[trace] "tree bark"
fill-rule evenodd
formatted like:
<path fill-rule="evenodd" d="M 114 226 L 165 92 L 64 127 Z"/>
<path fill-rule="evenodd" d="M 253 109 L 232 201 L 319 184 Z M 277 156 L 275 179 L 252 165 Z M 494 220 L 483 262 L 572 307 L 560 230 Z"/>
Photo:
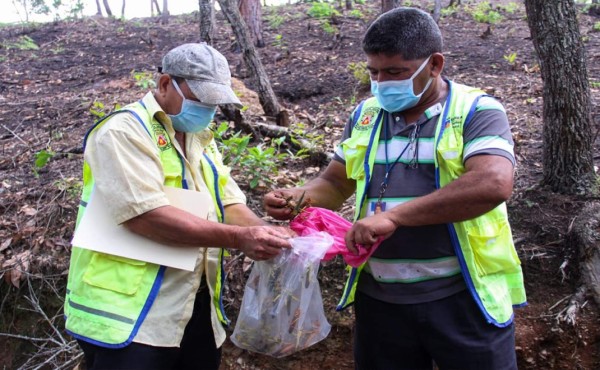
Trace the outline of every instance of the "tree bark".
<path fill-rule="evenodd" d="M 401 1 L 399 0 L 381 0 L 381 12 L 384 13 L 401 5 Z"/>
<path fill-rule="evenodd" d="M 439 23 L 439 21 L 441 13 L 441 0 L 435 0 L 433 13 L 432 16 L 436 23 Z"/>
<path fill-rule="evenodd" d="M 346 10 L 352 10 L 353 8 L 353 4 L 352 0 L 345 0 L 345 4 Z"/>
<path fill-rule="evenodd" d="M 600 305 L 600 241 L 598 237 L 600 230 L 600 204 L 597 202 L 592 202 L 584 207 L 580 214 L 578 214 L 574 221 L 571 230 L 567 235 L 567 243 L 577 248 L 579 257 L 579 266 L 582 278 L 587 287 L 592 293 L 596 304 Z"/>
<path fill-rule="evenodd" d="M 154 9 L 156 9 L 158 15 L 161 15 L 161 11 L 158 3 L 157 0 L 150 0 L 151 4 L 151 16 L 154 16 Z"/>
<path fill-rule="evenodd" d="M 126 0 L 122 0 L 121 17 L 124 18 L 125 16 Z"/>
<path fill-rule="evenodd" d="M 169 18 L 168 1 L 169 0 L 163 0 L 163 7 L 161 19 L 161 23 L 164 24 L 168 24 Z"/>
<path fill-rule="evenodd" d="M 108 3 L 108 0 L 103 0 L 103 4 L 106 12 L 109 17 L 111 17 L 113 16 L 112 12 Z"/>
<path fill-rule="evenodd" d="M 99 0 L 96 0 L 97 11 L 96 15 L 98 16 L 102 16 L 102 10 Z"/>
<path fill-rule="evenodd" d="M 215 17 L 214 4 L 213 0 L 199 0 L 199 21 L 200 41 L 203 41 L 210 45 L 213 45 L 214 31 Z"/>
<path fill-rule="evenodd" d="M 259 100 L 266 115 L 275 117 L 276 121 L 278 125 L 284 125 L 289 118 L 287 111 L 281 109 L 274 93 L 263 65 L 253 44 L 251 38 L 239 11 L 237 7 L 229 0 L 218 0 L 223 13 L 230 25 L 242 50 L 244 61 L 251 74 L 257 79 L 257 84 Z"/>
<path fill-rule="evenodd" d="M 541 74 L 544 83 L 543 92 L 544 99 L 543 108 L 543 185 L 548 185 L 553 191 L 568 194 L 592 193 L 595 189 L 596 179 L 593 163 L 592 143 L 593 139 L 591 120 L 591 104 L 585 50 L 579 31 L 576 8 L 573 0 L 561 1 L 525 0 L 528 22 L 534 46 L 540 60 Z"/>
<path fill-rule="evenodd" d="M 261 4 L 259 0 L 239 0 L 238 4 L 240 13 L 245 22 L 247 27 L 254 42 L 255 46 L 260 47 L 265 47 L 263 36 Z"/>

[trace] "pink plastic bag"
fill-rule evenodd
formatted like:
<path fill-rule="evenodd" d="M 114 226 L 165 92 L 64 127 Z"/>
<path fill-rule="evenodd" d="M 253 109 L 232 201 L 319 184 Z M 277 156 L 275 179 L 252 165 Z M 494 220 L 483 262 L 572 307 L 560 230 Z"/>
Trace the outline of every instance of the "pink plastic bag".
<path fill-rule="evenodd" d="M 374 252 L 381 241 L 379 241 L 370 248 L 358 245 L 358 250 L 359 254 L 355 255 L 347 249 L 344 238 L 345 235 L 352 225 L 352 223 L 343 218 L 334 212 L 323 208 L 315 207 L 309 207 L 301 212 L 299 215 L 290 222 L 290 228 L 301 236 L 307 236 L 322 231 L 326 232 L 332 236 L 334 240 L 333 244 L 327 251 L 322 260 L 328 261 L 338 254 L 342 255 L 346 263 L 353 267 L 357 267 L 366 261 Z"/>

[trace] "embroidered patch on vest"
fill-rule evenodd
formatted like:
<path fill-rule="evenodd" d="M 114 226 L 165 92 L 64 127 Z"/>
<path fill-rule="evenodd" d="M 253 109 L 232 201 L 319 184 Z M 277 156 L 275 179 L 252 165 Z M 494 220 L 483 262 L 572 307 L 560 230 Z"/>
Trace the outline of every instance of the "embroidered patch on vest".
<path fill-rule="evenodd" d="M 160 125 L 156 125 L 156 124 L 151 126 L 154 132 L 156 138 L 156 142 L 158 147 L 161 151 L 165 151 L 172 148 L 172 146 L 168 136 L 166 132 L 162 126 Z"/>
<path fill-rule="evenodd" d="M 459 116 L 449 117 L 448 120 L 451 121 L 452 127 L 455 128 L 459 128 L 462 123 L 463 119 L 463 115 Z"/>
<path fill-rule="evenodd" d="M 379 108 L 373 107 L 369 107 L 364 109 L 364 111 L 360 118 L 360 121 L 355 125 L 354 129 L 361 131 L 365 131 L 370 129 L 375 124 L 375 120 L 379 112 Z"/>

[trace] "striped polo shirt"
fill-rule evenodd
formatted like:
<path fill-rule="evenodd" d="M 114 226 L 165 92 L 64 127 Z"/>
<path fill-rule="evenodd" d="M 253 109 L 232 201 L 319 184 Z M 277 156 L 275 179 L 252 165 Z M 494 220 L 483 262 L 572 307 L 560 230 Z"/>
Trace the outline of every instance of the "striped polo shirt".
<path fill-rule="evenodd" d="M 416 227 L 400 227 L 380 245 L 369 260 L 359 280 L 357 289 L 368 296 L 390 303 L 405 304 L 422 303 L 441 299 L 466 289 L 446 224 L 438 224 Z M 415 198 L 435 191 L 434 138 L 437 123 L 445 99 L 428 109 L 416 122 L 406 123 L 402 114 L 385 112 L 372 177 L 367 194 L 367 216 L 372 215 L 379 196 L 383 179 L 388 171 L 388 185 L 382 199 L 384 211 Z M 475 155 L 497 155 L 509 159 L 514 165 L 513 142 L 508 120 L 504 109 L 500 103 L 492 97 L 485 96 L 479 99 L 475 113 L 463 132 L 464 144 L 463 162 Z M 342 135 L 341 143 L 350 136 L 354 124 L 351 116 Z M 333 159 L 345 164 L 344 153 L 338 145 Z"/>

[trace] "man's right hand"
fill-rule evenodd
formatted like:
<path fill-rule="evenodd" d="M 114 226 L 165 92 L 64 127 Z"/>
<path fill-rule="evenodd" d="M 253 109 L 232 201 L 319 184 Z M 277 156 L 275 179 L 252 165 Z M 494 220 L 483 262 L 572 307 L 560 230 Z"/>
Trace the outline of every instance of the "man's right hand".
<path fill-rule="evenodd" d="M 293 210 L 296 203 L 300 201 L 304 190 L 296 189 L 278 189 L 268 193 L 264 196 L 263 203 L 264 208 L 267 214 L 277 220 L 289 220 L 295 216 Z M 290 202 L 292 202 L 292 206 L 290 206 Z"/>
<path fill-rule="evenodd" d="M 279 227 L 265 226 L 252 226 L 250 227 L 239 227 L 236 231 L 234 243 L 234 247 L 242 251 L 245 255 L 254 260 L 266 260 L 275 257 L 284 249 L 291 248 L 289 241 L 289 233 L 284 229 Z"/>

